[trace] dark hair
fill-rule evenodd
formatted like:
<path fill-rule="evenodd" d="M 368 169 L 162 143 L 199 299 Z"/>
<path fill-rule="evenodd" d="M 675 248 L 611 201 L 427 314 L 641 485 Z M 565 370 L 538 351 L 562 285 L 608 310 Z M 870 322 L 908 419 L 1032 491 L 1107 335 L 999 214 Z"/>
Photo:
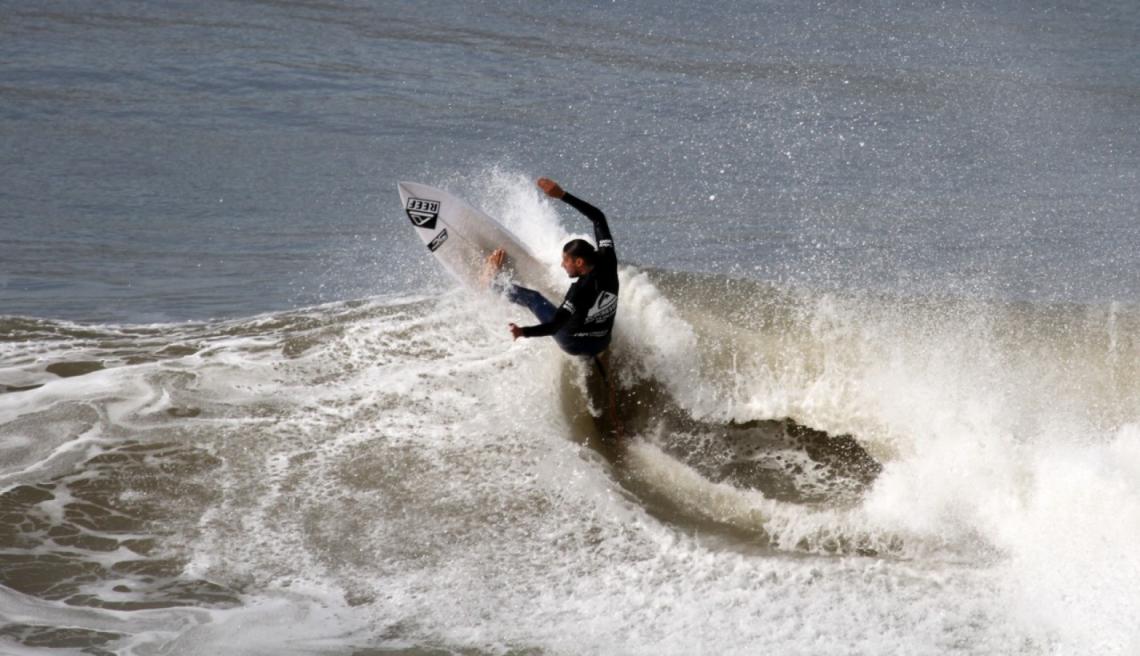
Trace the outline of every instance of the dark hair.
<path fill-rule="evenodd" d="M 563 248 L 563 253 L 567 254 L 574 258 L 582 258 L 586 264 L 591 266 L 595 264 L 596 254 L 594 246 L 588 242 L 582 239 L 573 239 L 565 244 Z"/>

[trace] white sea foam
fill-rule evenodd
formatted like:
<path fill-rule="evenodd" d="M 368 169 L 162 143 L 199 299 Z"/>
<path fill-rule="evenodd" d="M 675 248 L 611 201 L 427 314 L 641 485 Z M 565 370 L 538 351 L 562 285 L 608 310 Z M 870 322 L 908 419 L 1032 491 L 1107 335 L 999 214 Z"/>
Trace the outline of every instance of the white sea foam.
<path fill-rule="evenodd" d="M 725 314 L 712 291 L 660 284 L 658 272 L 624 267 L 615 354 L 624 384 L 653 379 L 691 420 L 714 425 L 791 417 L 813 428 L 853 433 L 885 466 L 864 497 L 841 507 L 780 501 L 728 481 L 713 482 L 661 446 L 669 436 L 636 435 L 624 460 L 610 461 L 586 446 L 594 429 L 578 404 L 585 370 L 567 360 L 548 340 L 511 341 L 504 326 L 523 311 L 460 292 L 313 313 L 292 329 L 278 316 L 204 337 L 194 354 L 49 382 L 41 389 L 0 396 L 12 419 L 71 402 L 98 409 L 86 437 L 103 449 L 111 439 L 176 440 L 207 452 L 221 464 L 206 473 L 215 496 L 206 508 L 188 508 L 196 527 L 163 542 L 186 561 L 182 576 L 243 590 L 240 607 L 144 614 L 91 612 L 58 620 L 97 630 L 124 630 L 127 651 L 194 653 L 334 652 L 365 647 L 471 649 L 494 653 L 534 647 L 551 653 L 907 653 L 1130 654 L 1140 645 L 1136 624 L 1140 563 L 1132 547 L 1140 528 L 1140 441 L 1134 344 L 1120 337 L 1132 319 L 1117 307 L 1110 320 L 1022 317 L 1016 308 L 920 307 L 897 301 L 794 292 Z M 568 225 L 523 181 L 506 176 L 495 207 L 535 252 L 557 251 Z M 674 517 L 656 512 L 637 495 L 646 489 L 685 510 Z M 725 544 L 708 526 L 743 530 L 756 544 Z M 58 522 L 71 500 L 61 492 L 41 510 Z M 96 583 L 86 589 L 117 598 L 130 594 Z M 107 566 L 131 555 L 114 549 L 105 553 Z M 67 450 L 47 450 L 42 459 L 63 462 Z"/>
<path fill-rule="evenodd" d="M 347 357 L 335 382 L 303 390 L 313 408 L 337 407 L 336 414 L 287 418 L 258 450 L 262 453 L 229 473 L 230 501 L 203 519 L 204 539 L 196 545 L 196 574 L 256 582 L 267 590 L 298 579 L 337 585 L 365 603 L 345 609 L 342 620 L 373 625 L 392 644 L 467 646 L 492 652 L 518 647 L 538 647 L 562 653 L 690 653 L 695 649 L 744 654 L 761 645 L 787 654 L 826 651 L 934 653 L 957 644 L 981 654 L 1013 647 L 1027 636 L 1008 628 L 1004 608 L 989 601 L 1002 581 L 995 571 L 939 562 L 931 567 L 858 558 L 787 560 L 718 552 L 647 515 L 597 459 L 566 438 L 567 424 L 556 400 L 564 367 L 556 350 L 541 342 L 512 345 L 492 327 L 500 323 L 453 296 L 427 307 L 423 319 L 372 322 L 352 328 L 334 348 Z M 729 522 L 780 521 L 793 551 L 803 536 L 831 528 L 840 534 L 857 520 L 775 504 L 758 494 L 708 484 L 659 452 L 645 451 L 657 466 L 634 465 L 714 519 Z M 429 329 L 423 350 L 407 340 Z M 309 452 L 302 465 L 289 462 Z"/>

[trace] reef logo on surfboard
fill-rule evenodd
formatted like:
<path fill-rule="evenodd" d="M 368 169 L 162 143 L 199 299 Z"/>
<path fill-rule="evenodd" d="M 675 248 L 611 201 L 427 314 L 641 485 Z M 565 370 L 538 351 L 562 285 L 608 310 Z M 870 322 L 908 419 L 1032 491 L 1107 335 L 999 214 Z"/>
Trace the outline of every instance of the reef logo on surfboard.
<path fill-rule="evenodd" d="M 439 201 L 416 198 L 409 198 L 406 207 L 406 213 L 415 227 L 431 230 L 435 228 L 440 206 Z"/>

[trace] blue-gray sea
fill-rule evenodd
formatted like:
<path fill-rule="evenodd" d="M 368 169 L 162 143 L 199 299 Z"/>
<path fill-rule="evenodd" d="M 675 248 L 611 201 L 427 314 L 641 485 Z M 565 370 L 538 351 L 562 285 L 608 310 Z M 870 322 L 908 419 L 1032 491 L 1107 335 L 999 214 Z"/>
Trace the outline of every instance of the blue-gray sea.
<path fill-rule="evenodd" d="M 0 652 L 111 654 L 1137 654 L 1140 646 L 1140 266 L 1140 5 L 1135 0 L 1027 1 L 401 2 L 397 1 L 0 2 Z M 587 222 L 534 187 L 544 175 L 607 212 L 621 262 L 622 290 L 608 381 L 546 340 L 511 340 L 505 324 L 528 319 L 502 299 L 456 286 L 420 242 L 399 204 L 398 179 L 440 186 L 497 218 L 550 266 L 555 283 L 561 242 L 590 232 Z"/>

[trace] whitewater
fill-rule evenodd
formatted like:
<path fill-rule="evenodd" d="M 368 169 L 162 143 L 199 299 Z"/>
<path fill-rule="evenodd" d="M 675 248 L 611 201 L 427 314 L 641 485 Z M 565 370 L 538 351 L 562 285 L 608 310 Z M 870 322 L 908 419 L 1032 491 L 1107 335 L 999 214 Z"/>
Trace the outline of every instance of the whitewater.
<path fill-rule="evenodd" d="M 1132 546 L 1140 526 L 1140 394 L 1135 307 L 1050 307 L 826 293 L 624 265 L 613 364 L 629 436 L 616 448 L 599 427 L 600 406 L 591 395 L 591 368 L 539 340 L 511 343 L 503 328 L 520 313 L 500 299 L 456 289 L 429 296 L 368 299 L 220 322 L 96 326 L 38 319 L 6 319 L 0 404 L 5 520 L 2 608 L 6 649 L 20 654 L 38 644 L 129 653 L 756 653 L 1132 653 L 1139 647 L 1140 560 Z M 540 254 L 574 234 L 520 176 L 501 175 L 497 191 L 480 200 Z"/>

